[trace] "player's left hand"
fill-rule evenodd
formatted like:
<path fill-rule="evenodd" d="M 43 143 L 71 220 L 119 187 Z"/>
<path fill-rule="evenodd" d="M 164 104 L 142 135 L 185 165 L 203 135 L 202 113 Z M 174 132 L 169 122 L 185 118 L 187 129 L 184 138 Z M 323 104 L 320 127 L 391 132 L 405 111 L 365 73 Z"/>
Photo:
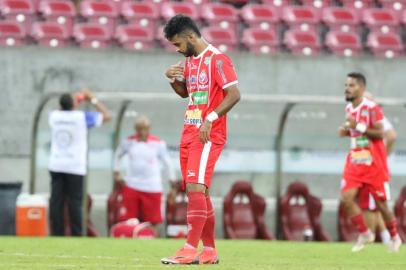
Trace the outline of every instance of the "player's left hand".
<path fill-rule="evenodd" d="M 345 126 L 349 128 L 354 129 L 356 128 L 357 123 L 355 119 L 355 118 L 348 116 L 350 117 L 347 117 Z"/>
<path fill-rule="evenodd" d="M 202 143 L 204 144 L 210 141 L 210 134 L 212 126 L 212 123 L 210 121 L 206 120 L 205 120 L 200 128 L 200 134 L 199 138 Z"/>

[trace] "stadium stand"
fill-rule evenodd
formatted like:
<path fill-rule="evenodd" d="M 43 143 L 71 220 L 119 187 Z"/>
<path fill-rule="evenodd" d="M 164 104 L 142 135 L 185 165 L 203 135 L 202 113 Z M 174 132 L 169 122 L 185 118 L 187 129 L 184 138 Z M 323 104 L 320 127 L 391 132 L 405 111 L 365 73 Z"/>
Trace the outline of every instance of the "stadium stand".
<path fill-rule="evenodd" d="M 325 44 L 334 55 L 350 57 L 358 55 L 362 51 L 362 47 L 360 39 L 358 35 L 352 32 L 330 31 L 327 35 Z"/>
<path fill-rule="evenodd" d="M 228 194 L 224 197 L 223 206 L 223 221 L 225 237 L 229 239 L 263 239 L 270 240 L 274 238 L 268 230 L 265 224 L 264 213 L 265 215 L 266 204 L 264 198 L 255 193 L 250 183 L 245 181 L 236 181 L 233 185 Z"/>
<path fill-rule="evenodd" d="M 35 22 L 32 27 L 31 36 L 37 41 L 39 45 L 47 47 L 65 47 L 67 43 L 67 39 L 70 37 L 69 32 L 65 25 L 54 22 Z"/>
<path fill-rule="evenodd" d="M 395 203 L 395 214 L 397 219 L 398 225 L 398 231 L 401 238 L 403 242 L 406 242 L 406 186 L 404 187 L 403 187 L 400 193 L 398 198 Z"/>
<path fill-rule="evenodd" d="M 242 42 L 247 49 L 251 52 L 258 54 L 273 54 L 277 52 L 279 43 L 277 36 L 275 31 L 268 30 L 264 30 L 260 28 L 248 28 L 244 30 L 242 38 Z"/>
<path fill-rule="evenodd" d="M 298 241 L 330 241 L 330 236 L 324 230 L 321 225 L 320 219 L 322 208 L 321 200 L 310 194 L 308 188 L 304 183 L 298 182 L 293 182 L 288 186 L 286 194 L 281 199 L 280 206 L 281 222 L 284 239 Z"/>
<path fill-rule="evenodd" d="M 25 42 L 25 31 L 23 25 L 18 22 L 14 21 L 0 21 L 0 46 L 10 47 L 23 45 Z"/>
<path fill-rule="evenodd" d="M 0 12 L 3 17 L 7 20 L 15 21 L 20 23 L 24 26 L 26 31 L 30 30 L 35 11 L 34 6 L 30 0 L 4 0 L 0 2 Z"/>
<path fill-rule="evenodd" d="M 217 26 L 211 26 L 205 28 L 201 30 L 202 34 L 206 39 L 207 41 L 220 49 L 221 51 L 226 52 L 235 51 L 237 48 L 238 43 L 235 31 L 234 32 L 232 28 L 228 29 L 225 29 L 221 27 Z"/>
<path fill-rule="evenodd" d="M 182 13 L 191 17 L 204 27 L 217 27 L 229 30 L 231 33 L 210 30 L 207 38 L 228 51 L 244 50 L 255 54 L 260 53 L 272 54 L 289 51 L 295 54 L 312 56 L 331 53 L 341 57 L 369 54 L 382 58 L 381 47 L 385 47 L 383 57 L 392 58 L 404 55 L 403 45 L 406 40 L 402 40 L 406 33 L 406 2 L 399 0 L 377 1 L 367 0 L 363 1 L 357 0 L 304 0 L 300 1 L 280 0 L 265 0 L 261 1 L 231 0 L 218 1 L 202 0 L 185 0 L 181 1 L 153 0 L 134 1 L 126 0 L 105 0 L 99 1 L 85 0 L 76 8 L 72 1 L 56 0 L 2 0 L 0 4 L 0 21 L 17 21 L 24 28 L 23 37 L 18 38 L 18 45 L 31 44 L 32 23 L 44 21 L 60 23 L 68 34 L 68 39 L 77 39 L 73 32 L 74 25 L 83 23 L 98 24 L 106 27 L 108 38 L 103 41 L 111 46 L 140 51 L 163 48 L 171 52 L 176 50 L 166 41 L 161 32 L 163 23 L 176 14 Z M 399 38 L 390 35 L 392 40 L 396 39 L 402 43 L 396 49 L 395 42 L 374 42 L 374 47 L 369 41 L 369 37 L 380 40 L 385 38 L 376 38 L 375 32 L 396 34 Z M 136 25 L 146 28 L 131 31 L 136 35 L 130 34 L 131 38 L 139 38 L 136 45 L 123 45 L 123 41 L 118 39 L 122 34 L 136 28 L 125 25 Z M 353 48 L 345 54 L 338 48 L 346 42 Z M 60 46 L 77 44 L 60 42 Z M 334 31 L 348 32 L 348 35 L 339 34 Z M 308 35 L 295 30 L 309 31 Z M 9 46 L 3 41 L 0 46 Z M 147 32 L 152 32 L 152 41 L 150 36 Z M 269 32 L 260 32 L 258 28 Z M 120 31 L 119 36 L 114 33 Z M 39 45 L 44 44 L 36 40 Z"/>
<path fill-rule="evenodd" d="M 75 39 L 78 43 L 80 47 L 85 48 L 100 49 L 109 47 L 111 39 L 111 36 L 106 26 L 98 24 L 87 24 L 75 24 L 74 29 L 73 35 Z"/>
<path fill-rule="evenodd" d="M 52 0 L 42 0 L 39 5 L 38 11 L 46 21 L 51 22 L 55 22 L 64 26 L 64 28 L 68 31 L 67 33 L 70 37 L 72 34 L 74 19 L 76 15 L 76 10 L 72 2 L 68 1 Z"/>
<path fill-rule="evenodd" d="M 124 48 L 128 50 L 144 50 L 144 51 L 152 49 L 153 45 L 153 33 L 147 30 L 148 29 L 138 25 L 119 25 L 116 30 L 115 36 L 120 45 Z"/>
<path fill-rule="evenodd" d="M 401 38 L 398 34 L 392 33 L 386 33 L 386 34 L 378 32 L 372 32 L 368 35 L 367 46 L 375 56 L 381 57 L 392 58 L 397 57 L 403 55 L 404 51 L 404 47 L 402 43 Z"/>
<path fill-rule="evenodd" d="M 319 38 L 315 30 L 304 31 L 298 30 L 288 30 L 285 34 L 283 42 L 286 46 L 293 54 L 298 55 L 307 55 L 305 56 L 317 55 L 320 51 L 321 46 Z"/>

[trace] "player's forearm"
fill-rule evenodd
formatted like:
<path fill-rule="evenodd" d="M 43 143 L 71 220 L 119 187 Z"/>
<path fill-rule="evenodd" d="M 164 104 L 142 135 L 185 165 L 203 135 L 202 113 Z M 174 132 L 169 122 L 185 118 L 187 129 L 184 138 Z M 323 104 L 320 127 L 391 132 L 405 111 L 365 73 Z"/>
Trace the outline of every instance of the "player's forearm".
<path fill-rule="evenodd" d="M 387 130 L 389 131 L 385 132 L 386 146 L 387 155 L 389 156 L 393 151 L 394 144 L 396 140 L 397 135 L 395 131 L 393 130 Z"/>
<path fill-rule="evenodd" d="M 111 115 L 108 109 L 107 108 L 102 102 L 99 101 L 94 104 L 94 105 L 97 111 L 98 111 L 102 114 L 103 118 L 103 122 L 107 122 L 111 120 Z"/>
<path fill-rule="evenodd" d="M 350 134 L 349 130 L 342 126 L 338 129 L 338 136 L 341 137 L 345 137 L 350 136 Z"/>
<path fill-rule="evenodd" d="M 183 98 L 187 98 L 188 96 L 188 94 L 186 86 L 184 82 L 181 82 L 177 80 L 176 80 L 172 83 L 170 83 L 171 86 L 175 92 L 176 93 L 181 97 Z"/>
<path fill-rule="evenodd" d="M 240 92 L 236 86 L 234 89 L 231 89 L 225 92 L 227 93 L 224 99 L 223 100 L 214 111 L 216 112 L 219 117 L 226 114 L 229 111 L 240 101 L 241 97 Z"/>
<path fill-rule="evenodd" d="M 367 129 L 364 134 L 365 135 L 369 138 L 372 139 L 383 139 L 384 137 L 384 131 L 383 133 L 382 129 L 371 128 L 367 128 Z"/>

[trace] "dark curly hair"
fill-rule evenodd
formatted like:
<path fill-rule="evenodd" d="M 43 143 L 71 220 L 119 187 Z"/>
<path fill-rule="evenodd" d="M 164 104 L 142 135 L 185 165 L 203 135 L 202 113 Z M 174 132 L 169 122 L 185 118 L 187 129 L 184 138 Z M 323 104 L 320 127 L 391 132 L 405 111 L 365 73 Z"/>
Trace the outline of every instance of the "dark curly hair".
<path fill-rule="evenodd" d="M 196 24 L 191 18 L 187 16 L 182 14 L 178 14 L 170 19 L 167 23 L 164 28 L 164 32 L 166 39 L 171 40 L 175 35 L 180 34 L 186 31 L 191 31 L 195 33 L 198 37 L 201 37 L 201 34 Z"/>
<path fill-rule="evenodd" d="M 59 100 L 59 104 L 60 104 L 62 110 L 68 111 L 73 109 L 74 105 L 74 101 L 72 95 L 68 93 L 64 93 L 66 94 L 61 95 Z"/>
<path fill-rule="evenodd" d="M 366 80 L 365 76 L 361 73 L 357 72 L 352 72 L 348 74 L 347 73 L 347 77 L 350 77 L 356 79 L 358 83 L 362 84 L 362 85 L 366 86 Z"/>

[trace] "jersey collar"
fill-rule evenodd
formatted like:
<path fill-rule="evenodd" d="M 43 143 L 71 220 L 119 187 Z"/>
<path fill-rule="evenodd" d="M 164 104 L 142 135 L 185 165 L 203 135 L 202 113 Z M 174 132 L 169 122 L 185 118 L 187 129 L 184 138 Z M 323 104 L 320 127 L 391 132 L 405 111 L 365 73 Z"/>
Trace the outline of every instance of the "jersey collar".
<path fill-rule="evenodd" d="M 208 45 L 199 55 L 195 57 L 196 56 L 192 56 L 193 59 L 198 59 L 202 57 L 210 48 L 211 50 L 212 45 L 210 44 L 208 44 Z"/>
<path fill-rule="evenodd" d="M 364 104 L 366 99 L 364 96 L 360 104 L 355 108 L 354 109 L 352 103 L 350 103 L 350 111 L 353 112 L 359 110 Z"/>

